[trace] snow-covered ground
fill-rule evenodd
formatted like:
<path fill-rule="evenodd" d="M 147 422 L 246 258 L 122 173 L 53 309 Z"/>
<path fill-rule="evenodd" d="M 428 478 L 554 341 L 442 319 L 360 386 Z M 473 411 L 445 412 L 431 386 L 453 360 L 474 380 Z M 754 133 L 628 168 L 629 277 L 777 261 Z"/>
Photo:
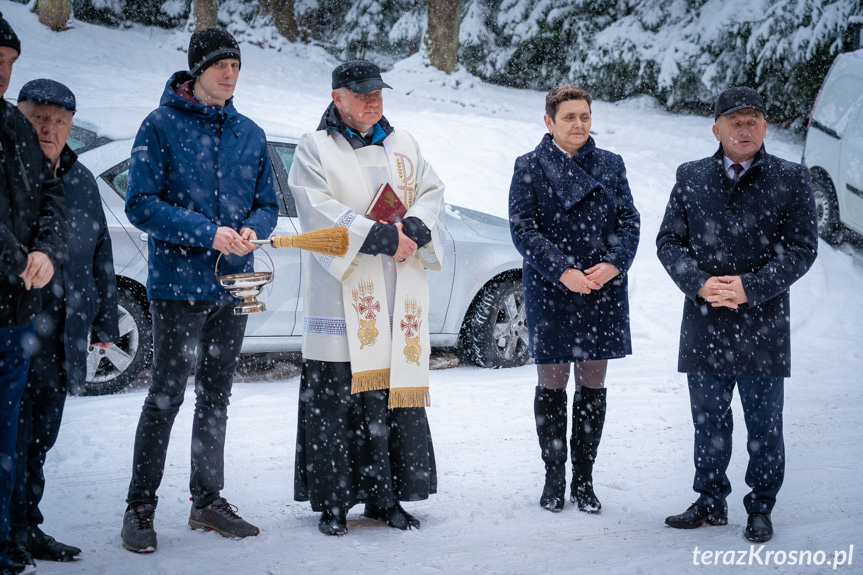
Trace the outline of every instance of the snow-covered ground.
<path fill-rule="evenodd" d="M 833 570 L 834 551 L 847 553 L 839 572 L 863 572 L 863 395 L 860 372 L 863 367 L 863 257 L 847 245 L 837 250 L 822 242 L 814 268 L 792 288 L 793 375 L 786 383 L 785 434 L 788 459 L 786 481 L 773 514 L 776 536 L 760 553 L 743 538 L 746 452 L 742 414 L 735 400 L 736 448 L 729 471 L 733 485 L 728 526 L 679 531 L 664 527 L 664 516 L 684 510 L 692 501 L 692 433 L 685 377 L 675 371 L 682 297 L 655 257 L 654 240 L 678 164 L 714 153 L 710 119 L 668 114 L 646 98 L 615 104 L 595 102 L 593 123 L 597 145 L 623 155 L 643 224 L 642 245 L 630 275 L 634 356 L 611 363 L 608 380 L 609 412 L 594 478 L 603 513 L 589 516 L 569 506 L 556 515 L 538 508 L 543 473 L 531 411 L 535 374 L 533 366 L 497 371 L 464 366 L 432 373 L 432 406 L 429 411 L 439 472 L 439 493 L 427 501 L 405 505 L 422 520 L 422 529 L 402 533 L 361 517 L 359 506 L 348 515 L 350 532 L 344 539 L 321 536 L 309 505 L 292 501 L 298 379 L 290 370 L 283 380 L 262 376 L 235 383 L 227 442 L 226 497 L 263 530 L 259 537 L 235 542 L 187 528 L 191 393 L 176 422 L 156 522 L 160 550 L 142 557 L 121 548 L 119 532 L 130 473 L 134 431 L 145 389 L 108 397 L 69 398 L 60 437 L 46 464 L 45 531 L 84 549 L 81 560 L 67 564 L 39 563 L 39 573 L 137 574 L 452 573 L 738 573 L 740 566 L 693 566 L 694 551 L 721 551 L 720 564 L 743 551 L 754 572 L 825 573 Z M 447 76 L 425 68 L 415 56 L 386 73 L 385 113 L 395 126 L 412 131 L 447 186 L 448 201 L 505 217 L 513 159 L 533 148 L 542 136 L 543 93 L 485 85 L 462 72 Z M 186 68 L 185 35 L 147 27 L 115 30 L 74 22 L 70 30 L 52 34 L 21 4 L 0 0 L 0 9 L 23 41 L 7 97 L 15 97 L 23 82 L 42 76 L 69 84 L 79 100 L 76 121 L 112 137 L 130 137 L 157 102 L 170 73 Z M 320 49 L 287 45 L 279 52 L 243 44 L 243 66 L 235 101 L 238 109 L 277 133 L 313 130 L 329 100 L 330 71 L 336 62 Z M 799 140 L 771 128 L 766 145 L 773 154 L 798 161 L 802 152 Z M 790 565 L 802 552 L 811 552 L 813 565 Z"/>

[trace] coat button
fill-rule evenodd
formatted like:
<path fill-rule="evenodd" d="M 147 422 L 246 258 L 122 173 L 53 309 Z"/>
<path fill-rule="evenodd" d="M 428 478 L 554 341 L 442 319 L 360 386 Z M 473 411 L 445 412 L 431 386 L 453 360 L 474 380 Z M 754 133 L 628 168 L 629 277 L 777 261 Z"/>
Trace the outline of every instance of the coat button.
<path fill-rule="evenodd" d="M 725 213 L 726 213 L 727 216 L 731 216 L 733 215 L 733 211 L 731 209 L 727 209 Z"/>

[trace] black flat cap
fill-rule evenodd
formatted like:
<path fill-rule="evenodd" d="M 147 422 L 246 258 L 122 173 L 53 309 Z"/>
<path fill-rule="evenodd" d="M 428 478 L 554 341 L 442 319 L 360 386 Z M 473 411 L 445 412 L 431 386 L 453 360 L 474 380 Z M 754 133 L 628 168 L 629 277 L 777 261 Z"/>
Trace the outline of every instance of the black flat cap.
<path fill-rule="evenodd" d="M 728 115 L 743 109 L 754 109 L 759 111 L 766 116 L 766 112 L 762 98 L 755 90 L 747 87 L 733 87 L 722 92 L 719 96 L 716 102 L 714 112 L 714 119 L 716 120 L 721 116 Z"/>
<path fill-rule="evenodd" d="M 38 104 L 44 104 L 54 106 L 68 111 L 74 113 L 76 112 L 76 100 L 74 95 L 69 88 L 62 84 L 53 80 L 45 79 L 37 79 L 26 83 L 21 89 L 18 96 L 18 101 L 29 101 Z"/>
<path fill-rule="evenodd" d="M 359 94 L 365 94 L 383 88 L 390 88 L 392 87 L 383 82 L 380 69 L 377 65 L 365 60 L 354 60 L 341 64 L 332 71 L 332 89 L 336 89 L 344 87 L 353 92 Z"/>

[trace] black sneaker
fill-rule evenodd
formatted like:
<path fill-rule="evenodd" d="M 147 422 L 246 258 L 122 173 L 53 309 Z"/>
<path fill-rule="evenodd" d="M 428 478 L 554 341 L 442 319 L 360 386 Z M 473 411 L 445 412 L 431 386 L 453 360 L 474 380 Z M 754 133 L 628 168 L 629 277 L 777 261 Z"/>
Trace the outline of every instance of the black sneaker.
<path fill-rule="evenodd" d="M 157 536 L 153 524 L 154 520 L 155 506 L 150 504 L 142 504 L 133 508 L 129 505 L 124 515 L 121 533 L 123 547 L 133 552 L 144 553 L 154 552 L 157 547 Z"/>
<path fill-rule="evenodd" d="M 212 503 L 200 509 L 192 505 L 188 523 L 194 529 L 214 530 L 224 537 L 235 538 L 243 538 L 249 536 L 256 536 L 261 532 L 258 528 L 244 520 L 237 514 L 237 507 L 228 503 L 224 498 L 221 497 Z"/>

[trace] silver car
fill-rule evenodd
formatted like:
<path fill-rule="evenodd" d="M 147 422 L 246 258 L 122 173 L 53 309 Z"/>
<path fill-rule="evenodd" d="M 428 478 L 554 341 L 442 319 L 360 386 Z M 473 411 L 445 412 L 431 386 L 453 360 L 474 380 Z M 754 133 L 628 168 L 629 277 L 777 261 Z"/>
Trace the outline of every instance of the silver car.
<path fill-rule="evenodd" d="M 476 211 L 448 205 L 446 221 L 447 233 L 443 270 L 428 274 L 432 299 L 429 320 L 432 347 L 455 348 L 461 356 L 481 366 L 495 368 L 518 366 L 528 362 L 528 343 L 521 275 L 522 258 L 513 247 L 507 220 Z M 93 395 L 117 392 L 133 382 L 151 361 L 151 325 L 145 288 L 147 275 L 147 236 L 130 224 L 123 211 L 132 140 L 109 141 L 76 126 L 68 143 L 78 151 L 81 161 L 97 178 L 113 246 L 114 264 L 118 282 L 121 341 L 108 350 L 92 347 L 89 352 L 87 382 L 81 393 Z M 244 353 L 300 351 L 303 325 L 302 264 L 299 251 L 291 249 L 266 249 L 273 261 L 275 278 L 258 298 L 266 304 L 266 311 L 250 315 L 242 349 Z M 280 205 L 280 212 L 275 234 L 299 234 L 296 209 L 287 179 L 298 138 L 271 137 L 268 143 Z M 259 253 L 255 266 L 259 272 L 270 268 L 269 259 Z"/>

